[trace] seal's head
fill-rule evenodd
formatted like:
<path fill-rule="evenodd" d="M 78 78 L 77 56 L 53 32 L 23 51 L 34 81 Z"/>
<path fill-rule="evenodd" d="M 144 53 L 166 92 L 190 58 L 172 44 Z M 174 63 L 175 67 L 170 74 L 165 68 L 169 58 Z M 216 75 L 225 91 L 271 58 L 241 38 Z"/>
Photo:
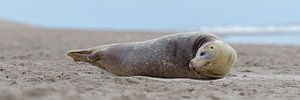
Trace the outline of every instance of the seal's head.
<path fill-rule="evenodd" d="M 211 41 L 204 44 L 199 48 L 195 56 L 190 62 L 189 66 L 191 70 L 202 76 L 203 76 L 208 79 L 216 79 L 223 78 L 226 74 L 230 73 L 229 72 L 233 66 L 237 58 L 237 55 L 234 49 L 226 43 L 222 41 L 218 40 L 214 40 L 216 41 Z"/>

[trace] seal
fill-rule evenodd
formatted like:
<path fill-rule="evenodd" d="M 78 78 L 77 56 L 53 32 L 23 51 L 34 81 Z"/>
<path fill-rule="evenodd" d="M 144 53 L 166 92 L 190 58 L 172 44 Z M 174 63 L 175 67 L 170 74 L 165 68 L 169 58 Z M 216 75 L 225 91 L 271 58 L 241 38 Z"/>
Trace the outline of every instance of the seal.
<path fill-rule="evenodd" d="M 221 40 L 221 38 L 215 35 L 210 33 L 191 32 L 189 33 L 182 33 L 174 34 L 163 36 L 158 38 L 139 42 L 119 43 L 110 44 L 86 49 L 72 50 L 68 52 L 68 56 L 72 57 L 76 62 L 86 62 L 99 67 L 118 76 L 146 76 L 166 78 L 183 78 L 206 79 L 219 79 L 225 77 L 229 73 L 235 62 L 237 58 L 237 55 L 234 49 L 228 44 Z"/>

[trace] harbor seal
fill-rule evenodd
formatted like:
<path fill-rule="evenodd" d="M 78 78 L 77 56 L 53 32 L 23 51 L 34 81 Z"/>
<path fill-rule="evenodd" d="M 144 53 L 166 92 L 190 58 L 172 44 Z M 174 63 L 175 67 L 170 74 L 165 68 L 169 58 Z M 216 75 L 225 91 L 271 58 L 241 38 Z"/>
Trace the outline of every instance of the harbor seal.
<path fill-rule="evenodd" d="M 218 36 L 208 33 L 191 32 L 189 33 L 181 33 L 168 35 L 153 39 L 139 42 L 119 43 L 110 44 L 86 49 L 72 50 L 68 52 L 68 56 L 72 57 L 74 61 L 79 62 L 86 62 L 99 67 L 118 76 L 146 76 L 168 78 L 183 78 L 206 79 L 217 79 L 225 77 L 229 73 L 235 62 L 237 58 L 237 55 L 234 49 L 229 45 L 223 41 Z"/>

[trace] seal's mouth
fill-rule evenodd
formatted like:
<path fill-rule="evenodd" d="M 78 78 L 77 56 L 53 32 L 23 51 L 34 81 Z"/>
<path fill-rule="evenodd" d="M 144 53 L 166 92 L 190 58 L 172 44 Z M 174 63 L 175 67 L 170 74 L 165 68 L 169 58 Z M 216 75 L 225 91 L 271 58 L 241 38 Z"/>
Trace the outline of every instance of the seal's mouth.
<path fill-rule="evenodd" d="M 207 62 L 202 66 L 199 68 L 202 68 L 209 65 L 211 63 L 209 61 Z"/>
<path fill-rule="evenodd" d="M 211 68 L 207 68 L 212 66 L 210 66 L 211 62 L 207 61 L 209 62 L 205 62 L 205 64 L 204 64 L 200 67 L 199 68 L 191 67 L 192 71 L 198 74 L 199 75 L 203 76 L 207 79 L 218 79 L 223 78 L 224 75 L 223 74 L 219 74 L 214 72 L 213 71 Z"/>
<path fill-rule="evenodd" d="M 211 63 L 208 61 L 206 62 L 201 66 L 198 68 L 202 68 L 209 65 Z M 195 67 L 193 67 L 193 66 L 190 62 L 189 66 L 193 71 L 197 71 Z"/>

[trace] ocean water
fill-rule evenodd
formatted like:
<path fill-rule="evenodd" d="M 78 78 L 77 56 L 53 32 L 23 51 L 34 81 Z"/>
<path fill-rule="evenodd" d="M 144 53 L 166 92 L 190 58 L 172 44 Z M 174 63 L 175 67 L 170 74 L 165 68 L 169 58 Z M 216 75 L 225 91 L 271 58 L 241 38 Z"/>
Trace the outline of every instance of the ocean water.
<path fill-rule="evenodd" d="M 295 45 L 299 46 L 300 44 L 300 34 L 267 34 L 254 35 L 250 35 L 246 34 L 248 35 L 232 35 L 223 37 L 224 41 L 225 41 L 231 44 L 255 44 L 272 45 Z"/>

